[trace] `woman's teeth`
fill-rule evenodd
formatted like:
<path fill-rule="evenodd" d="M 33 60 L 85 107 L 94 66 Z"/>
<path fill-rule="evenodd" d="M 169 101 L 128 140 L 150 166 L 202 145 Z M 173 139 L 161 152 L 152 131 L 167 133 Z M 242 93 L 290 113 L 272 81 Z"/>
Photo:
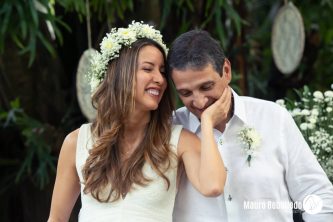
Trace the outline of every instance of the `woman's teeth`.
<path fill-rule="evenodd" d="M 147 92 L 152 95 L 157 96 L 158 96 L 160 92 L 159 91 L 159 90 L 152 89 L 148 89 Z"/>

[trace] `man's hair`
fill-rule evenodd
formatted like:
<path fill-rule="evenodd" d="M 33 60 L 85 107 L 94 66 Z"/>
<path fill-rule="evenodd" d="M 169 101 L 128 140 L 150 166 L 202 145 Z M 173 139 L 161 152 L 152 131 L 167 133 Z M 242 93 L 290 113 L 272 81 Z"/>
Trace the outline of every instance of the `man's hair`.
<path fill-rule="evenodd" d="M 222 70 L 225 58 L 225 56 L 219 42 L 213 38 L 211 36 L 207 31 L 201 30 L 192 30 L 182 34 L 177 38 L 176 38 L 172 44 L 167 57 L 167 69 L 168 73 L 172 73 L 173 69 L 180 70 L 184 70 L 189 68 L 194 69 L 200 70 L 204 68 L 209 64 L 211 64 L 216 72 L 222 75 Z"/>

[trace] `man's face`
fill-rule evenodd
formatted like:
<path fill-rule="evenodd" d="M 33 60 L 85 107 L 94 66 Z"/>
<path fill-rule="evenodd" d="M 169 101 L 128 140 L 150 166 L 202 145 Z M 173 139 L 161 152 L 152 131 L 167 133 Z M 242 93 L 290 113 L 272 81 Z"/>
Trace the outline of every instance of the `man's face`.
<path fill-rule="evenodd" d="M 231 69 L 229 61 L 226 58 L 223 68 L 223 75 L 221 76 L 213 67 L 210 63 L 204 68 L 200 70 L 191 69 L 181 70 L 183 71 L 174 69 L 171 75 L 177 91 L 180 98 L 185 106 L 199 119 L 204 110 L 216 101 L 222 94 L 228 85 L 231 79 Z"/>

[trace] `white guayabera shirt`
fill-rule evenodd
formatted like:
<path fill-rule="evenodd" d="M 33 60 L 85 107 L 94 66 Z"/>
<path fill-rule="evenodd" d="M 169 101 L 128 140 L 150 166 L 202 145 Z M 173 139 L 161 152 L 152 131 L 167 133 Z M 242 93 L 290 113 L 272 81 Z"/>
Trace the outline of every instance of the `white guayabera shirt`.
<path fill-rule="evenodd" d="M 333 187 L 308 146 L 287 110 L 272 102 L 246 97 L 238 96 L 234 91 L 234 115 L 227 125 L 224 134 L 214 128 L 214 135 L 227 170 L 227 179 L 223 195 L 215 198 L 208 198 L 203 196 L 195 190 L 188 180 L 183 176 L 179 187 L 173 214 L 175 222 L 219 222 L 223 221 L 236 222 L 256 222 L 260 221 L 271 222 L 285 222 L 293 221 L 293 207 L 302 207 L 303 199 L 308 200 L 308 195 L 317 195 L 322 201 L 323 206 L 319 213 L 315 214 L 303 213 L 303 220 L 308 221 L 328 222 L 333 220 Z M 253 127 L 261 137 L 261 143 L 257 151 L 256 156 L 252 157 L 250 167 L 247 161 L 247 157 L 242 144 L 238 137 L 239 131 L 246 126 Z M 184 107 L 177 110 L 174 116 L 174 124 L 180 124 L 200 137 L 201 132 L 199 120 Z M 311 201 L 306 208 L 317 207 Z M 296 202 L 293 206 L 291 201 Z"/>

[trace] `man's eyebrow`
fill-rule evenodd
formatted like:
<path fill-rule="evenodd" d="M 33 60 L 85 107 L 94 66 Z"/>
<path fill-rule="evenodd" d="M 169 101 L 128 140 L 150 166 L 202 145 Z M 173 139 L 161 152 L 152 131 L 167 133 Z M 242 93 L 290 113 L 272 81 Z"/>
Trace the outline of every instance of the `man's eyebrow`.
<path fill-rule="evenodd" d="M 176 90 L 177 93 L 181 95 L 185 95 L 186 94 L 191 93 L 191 91 L 186 89 L 179 89 L 181 90 Z"/>
<path fill-rule="evenodd" d="M 214 84 L 214 81 L 210 80 L 207 81 L 199 84 L 199 88 L 200 87 L 204 85 L 210 84 Z M 180 88 L 175 90 L 179 91 L 186 90 L 187 91 L 191 91 L 185 88 Z"/>
<path fill-rule="evenodd" d="M 204 82 L 201 84 L 200 85 L 213 84 L 214 82 L 215 81 L 207 80 L 209 81 Z"/>
<path fill-rule="evenodd" d="M 176 89 L 178 92 L 183 91 L 189 91 L 191 90 L 180 88 L 182 89 Z"/>

